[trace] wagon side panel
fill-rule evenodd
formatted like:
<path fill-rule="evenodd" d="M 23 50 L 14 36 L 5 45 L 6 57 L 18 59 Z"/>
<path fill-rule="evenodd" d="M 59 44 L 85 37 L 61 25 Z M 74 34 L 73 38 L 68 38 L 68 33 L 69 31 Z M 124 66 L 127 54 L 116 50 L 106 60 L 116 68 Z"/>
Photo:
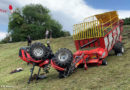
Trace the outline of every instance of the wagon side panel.
<path fill-rule="evenodd" d="M 118 25 L 114 27 L 113 30 L 110 31 L 104 38 L 105 48 L 109 51 L 112 49 L 116 42 L 120 41 L 121 33 L 120 26 Z"/>

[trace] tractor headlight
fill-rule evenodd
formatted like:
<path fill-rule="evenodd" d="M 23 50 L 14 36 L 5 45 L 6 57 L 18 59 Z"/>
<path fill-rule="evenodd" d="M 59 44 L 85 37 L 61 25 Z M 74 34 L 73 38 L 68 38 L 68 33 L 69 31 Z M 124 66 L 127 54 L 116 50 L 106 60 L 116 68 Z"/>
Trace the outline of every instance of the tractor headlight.
<path fill-rule="evenodd" d="M 103 58 L 105 56 L 106 52 L 104 52 L 100 58 Z"/>

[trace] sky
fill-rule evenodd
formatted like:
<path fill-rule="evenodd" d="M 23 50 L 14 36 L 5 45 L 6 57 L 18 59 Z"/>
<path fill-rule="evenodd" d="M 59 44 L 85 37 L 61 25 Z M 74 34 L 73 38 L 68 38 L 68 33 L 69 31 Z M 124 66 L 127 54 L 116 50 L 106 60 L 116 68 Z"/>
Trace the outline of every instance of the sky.
<path fill-rule="evenodd" d="M 28 4 L 41 4 L 46 7 L 51 11 L 50 14 L 53 18 L 61 23 L 63 27 L 63 30 L 66 30 L 71 32 L 72 35 L 73 25 L 75 24 L 83 21 L 84 18 L 87 17 L 97 14 L 98 14 L 109 11 L 117 10 L 119 15 L 119 18 L 123 18 L 130 17 L 130 0 L 0 0 L 0 9 L 7 10 L 8 10 L 8 13 L 4 13 L 0 12 L 0 40 L 4 38 L 7 35 L 9 18 L 8 18 L 10 14 L 8 8 L 10 4 L 13 6 L 13 9 L 17 8 L 21 8 Z"/>

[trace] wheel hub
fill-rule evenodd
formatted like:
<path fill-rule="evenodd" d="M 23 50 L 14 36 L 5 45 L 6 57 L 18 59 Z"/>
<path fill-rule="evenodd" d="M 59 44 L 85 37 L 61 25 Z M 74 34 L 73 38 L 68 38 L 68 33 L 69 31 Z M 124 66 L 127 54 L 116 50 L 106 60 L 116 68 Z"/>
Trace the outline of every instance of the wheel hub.
<path fill-rule="evenodd" d="M 66 53 L 61 53 L 61 55 L 60 53 L 58 57 L 59 59 L 59 60 L 63 62 L 64 61 L 66 61 L 68 57 L 68 54 Z"/>
<path fill-rule="evenodd" d="M 33 51 L 35 56 L 39 57 L 43 55 L 44 52 L 42 48 L 35 48 Z"/>

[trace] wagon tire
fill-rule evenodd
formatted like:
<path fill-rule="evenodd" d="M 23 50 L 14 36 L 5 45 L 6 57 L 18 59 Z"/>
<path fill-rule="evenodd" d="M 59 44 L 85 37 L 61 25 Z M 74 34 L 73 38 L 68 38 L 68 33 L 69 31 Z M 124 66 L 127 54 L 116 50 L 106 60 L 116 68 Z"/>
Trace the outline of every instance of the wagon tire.
<path fill-rule="evenodd" d="M 105 59 L 102 61 L 102 65 L 107 65 L 107 61 Z"/>
<path fill-rule="evenodd" d="M 65 48 L 62 48 L 60 49 L 56 52 L 54 57 L 53 60 L 56 64 L 57 65 L 64 68 L 69 67 L 73 59 L 73 55 L 71 51 L 70 50 Z"/>
<path fill-rule="evenodd" d="M 125 53 L 124 52 L 124 47 L 122 43 L 121 42 L 117 42 L 114 46 L 113 48 L 116 55 L 121 54 Z"/>
<path fill-rule="evenodd" d="M 46 47 L 44 46 L 46 45 L 41 44 L 43 43 L 37 42 L 33 44 L 30 46 L 30 55 L 33 59 L 37 60 L 41 60 L 45 59 L 47 51 Z"/>

